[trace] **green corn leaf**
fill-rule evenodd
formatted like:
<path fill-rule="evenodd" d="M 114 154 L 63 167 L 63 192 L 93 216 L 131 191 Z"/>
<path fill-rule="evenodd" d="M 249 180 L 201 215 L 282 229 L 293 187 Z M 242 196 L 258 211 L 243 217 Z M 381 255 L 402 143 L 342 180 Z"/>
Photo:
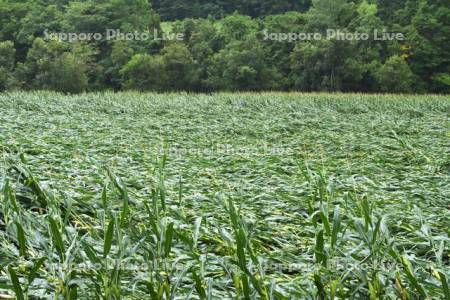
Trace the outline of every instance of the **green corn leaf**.
<path fill-rule="evenodd" d="M 64 260 L 65 251 L 64 249 L 64 245 L 63 241 L 62 236 L 56 222 L 55 221 L 50 215 L 48 218 L 50 226 L 51 233 L 53 240 L 54 245 L 62 261 L 63 260 Z"/>
<path fill-rule="evenodd" d="M 165 233 L 164 248 L 165 257 L 168 257 L 171 251 L 172 244 L 173 240 L 174 230 L 174 224 L 172 221 L 168 226 Z"/>
<path fill-rule="evenodd" d="M 326 264 L 326 256 L 324 252 L 325 251 L 324 242 L 324 231 L 322 230 L 320 230 L 316 237 L 315 251 L 316 263 L 319 263 Z"/>
<path fill-rule="evenodd" d="M 247 272 L 247 262 L 245 254 L 246 241 L 245 240 L 245 234 L 242 228 L 239 228 L 236 234 L 236 247 L 237 255 L 240 267 L 243 272 Z"/>
<path fill-rule="evenodd" d="M 165 178 L 161 177 L 159 182 L 159 186 L 158 186 L 160 198 L 161 207 L 163 211 L 166 211 L 166 191 L 164 181 L 164 179 Z"/>
<path fill-rule="evenodd" d="M 19 246 L 19 250 L 20 256 L 24 257 L 26 254 L 26 247 L 27 243 L 26 241 L 25 232 L 21 224 L 17 221 L 15 221 L 16 226 L 17 230 L 17 238 Z"/>
<path fill-rule="evenodd" d="M 15 271 L 14 270 L 10 265 L 8 268 L 8 273 L 9 271 L 11 281 L 13 285 L 14 291 L 16 295 L 17 300 L 24 300 L 24 296 L 23 291 L 21 287 L 20 283 Z"/>
<path fill-rule="evenodd" d="M 203 282 L 202 284 L 201 280 L 193 268 L 191 272 L 194 279 L 195 284 L 195 288 L 198 294 L 200 299 L 202 300 L 206 299 L 206 292 L 204 287 L 203 286 Z"/>
<path fill-rule="evenodd" d="M 335 247 L 337 243 L 338 233 L 340 232 L 341 224 L 340 211 L 339 206 L 336 206 L 334 210 L 333 219 L 333 226 L 331 238 L 331 245 L 333 249 Z"/>
<path fill-rule="evenodd" d="M 251 299 L 250 292 L 250 288 L 249 283 L 248 276 L 245 272 L 241 272 L 241 276 L 240 276 L 244 298 L 245 300 L 249 300 Z"/>
<path fill-rule="evenodd" d="M 101 263 L 101 261 L 99 257 L 98 257 L 94 248 L 90 245 L 84 241 L 82 241 L 81 244 L 86 254 L 91 261 L 97 264 Z"/>
<path fill-rule="evenodd" d="M 421 284 L 420 284 L 418 279 L 415 277 L 412 266 L 408 258 L 404 255 L 401 259 L 408 279 L 411 284 L 419 293 L 422 297 L 427 298 L 427 295 L 425 290 Z"/>
<path fill-rule="evenodd" d="M 115 223 L 114 218 L 112 218 L 109 223 L 107 229 L 105 233 L 104 240 L 103 255 L 104 259 L 109 253 L 111 249 L 113 239 Z"/>
<path fill-rule="evenodd" d="M 120 221 L 120 227 L 123 227 L 129 214 L 129 208 L 130 198 L 129 198 L 127 189 L 121 178 L 117 176 L 108 168 L 106 168 L 109 177 L 111 181 L 119 192 L 120 196 L 122 200 L 122 209 Z"/>
<path fill-rule="evenodd" d="M 193 239 L 193 243 L 196 247 L 199 238 L 200 230 L 202 221 L 202 217 L 199 217 L 195 220 L 194 225 Z"/>
<path fill-rule="evenodd" d="M 34 280 L 37 276 L 37 273 L 38 271 L 47 259 L 47 257 L 43 257 L 39 259 L 34 263 L 34 264 L 28 275 L 27 279 L 28 281 L 28 285 L 31 285 Z"/>
<path fill-rule="evenodd" d="M 232 223 L 234 229 L 237 230 L 238 226 L 238 218 L 235 207 L 234 206 L 232 199 L 228 199 L 228 204 L 230 219 Z"/>
<path fill-rule="evenodd" d="M 107 208 L 107 186 L 108 185 L 104 184 L 102 190 L 102 198 L 101 196 L 102 201 L 102 205 L 104 210 L 108 209 Z"/>
<path fill-rule="evenodd" d="M 442 285 L 443 293 L 444 293 L 445 299 L 450 299 L 450 293 L 449 288 L 448 281 L 444 273 L 440 272 L 438 272 L 440 280 Z"/>
<path fill-rule="evenodd" d="M 321 205 L 320 211 L 320 215 L 323 225 L 324 229 L 325 227 L 325 231 L 327 235 L 327 236 L 331 236 L 331 231 L 329 219 L 328 214 L 328 212 L 324 205 Z"/>
<path fill-rule="evenodd" d="M 319 299 L 325 299 L 325 297 L 326 293 L 324 284 L 323 284 L 321 276 L 318 274 L 314 274 L 314 283 L 317 289 L 317 292 L 319 296 Z"/>

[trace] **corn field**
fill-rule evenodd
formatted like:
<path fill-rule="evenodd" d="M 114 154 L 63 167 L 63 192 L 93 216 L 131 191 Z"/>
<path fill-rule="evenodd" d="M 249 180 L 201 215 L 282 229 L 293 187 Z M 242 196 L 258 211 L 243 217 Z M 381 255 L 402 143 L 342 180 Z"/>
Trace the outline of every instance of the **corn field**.
<path fill-rule="evenodd" d="M 202 95 L 180 94 L 95 93 L 72 96 L 48 92 L 12 92 L 0 94 L 0 299 L 333 299 L 449 299 L 450 257 L 450 98 L 443 96 L 403 96 L 399 95 L 250 93 Z"/>

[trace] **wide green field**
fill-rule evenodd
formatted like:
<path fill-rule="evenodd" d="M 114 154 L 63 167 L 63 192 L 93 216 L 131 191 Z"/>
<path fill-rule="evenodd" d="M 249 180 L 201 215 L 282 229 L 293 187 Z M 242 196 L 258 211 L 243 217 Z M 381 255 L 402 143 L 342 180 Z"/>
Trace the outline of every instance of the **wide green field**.
<path fill-rule="evenodd" d="M 69 96 L 52 93 L 18 93 L 0 94 L 0 298 L 35 299 L 227 299 L 448 299 L 450 271 L 450 98 L 443 96 L 385 96 L 379 95 L 273 94 L 163 95 L 123 93 L 90 94 Z"/>

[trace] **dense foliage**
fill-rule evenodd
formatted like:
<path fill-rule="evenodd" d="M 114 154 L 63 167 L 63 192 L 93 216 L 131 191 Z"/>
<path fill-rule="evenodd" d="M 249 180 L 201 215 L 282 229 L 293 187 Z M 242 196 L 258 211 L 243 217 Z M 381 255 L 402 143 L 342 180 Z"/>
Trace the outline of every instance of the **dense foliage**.
<path fill-rule="evenodd" d="M 21 2 L 10 0 L 0 0 L 0 89 L 47 89 L 68 92 L 110 89 L 130 89 L 159 91 L 274 90 L 388 92 L 433 92 L 444 93 L 450 91 L 450 8 L 447 0 L 418 0 L 396 1 L 373 0 L 255 1 L 189 1 L 185 0 L 169 1 L 125 0 L 79 1 L 57 0 L 32 0 Z M 328 29 L 338 29 L 343 32 L 373 34 L 374 30 L 404 33 L 405 41 L 394 40 L 376 41 L 372 37 L 368 40 L 345 40 L 327 39 L 290 42 L 267 40 L 268 33 L 302 33 L 315 32 L 324 33 Z M 108 29 L 118 29 L 124 32 L 144 32 L 150 35 L 151 39 L 130 41 L 116 40 L 96 40 L 71 42 L 43 40 L 46 33 L 104 33 Z M 184 40 L 163 39 L 162 35 L 184 33 Z"/>
<path fill-rule="evenodd" d="M 450 157 L 448 146 L 448 115 L 450 104 L 447 96 L 328 94 L 236 93 L 211 95 L 115 93 L 84 94 L 68 96 L 50 92 L 0 93 L 0 158 L 0 299 L 19 299 L 150 299 L 154 300 L 185 299 L 287 300 L 292 299 L 450 299 L 449 278 L 450 241 L 449 237 Z M 137 60 L 154 67 L 174 54 L 168 49 L 156 62 L 143 54 Z M 178 58 L 188 68 L 189 60 Z M 388 64 L 396 65 L 398 57 Z"/>
<path fill-rule="evenodd" d="M 163 20 L 172 20 L 190 18 L 206 17 L 211 16 L 215 18 L 220 18 L 232 13 L 237 12 L 255 17 L 281 13 L 289 11 L 307 11 L 311 4 L 311 0 L 258 0 L 260 1 L 250 0 L 239 1 L 233 0 L 186 0 L 153 0 L 151 6 L 157 10 Z"/>

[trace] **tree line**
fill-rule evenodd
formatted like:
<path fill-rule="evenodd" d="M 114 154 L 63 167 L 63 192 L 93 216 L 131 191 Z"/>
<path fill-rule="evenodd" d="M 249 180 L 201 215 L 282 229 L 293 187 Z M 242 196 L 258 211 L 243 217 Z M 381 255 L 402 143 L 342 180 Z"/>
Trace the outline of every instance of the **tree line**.
<path fill-rule="evenodd" d="M 296 11 L 305 12 L 311 7 L 311 0 L 224 0 L 154 0 L 151 5 L 159 14 L 162 20 L 169 21 L 188 18 L 204 18 L 209 17 L 218 18 L 222 18 L 235 12 L 254 17 L 258 17 L 282 13 L 290 11 Z"/>
<path fill-rule="evenodd" d="M 450 89 L 450 8 L 448 0 L 318 0 L 216 1 L 158 0 L 102 0 L 98 1 L 36 0 L 21 2 L 10 0 L 0 0 L 0 90 L 21 89 L 28 90 L 43 89 L 74 93 L 92 90 L 100 90 L 183 91 L 203 92 L 222 91 L 256 91 L 269 90 L 292 91 L 308 91 L 449 93 Z M 45 32 L 103 33 L 108 29 L 119 29 L 124 32 L 145 32 L 153 38 L 145 40 L 95 40 L 71 42 L 44 39 Z M 365 40 L 316 39 L 293 41 L 268 39 L 268 33 L 325 33 L 329 28 L 345 33 L 365 33 L 372 38 Z M 404 40 L 375 41 L 372 37 L 373 31 L 400 32 L 406 36 Z M 183 40 L 168 40 L 156 37 L 168 32 L 183 34 Z"/>

